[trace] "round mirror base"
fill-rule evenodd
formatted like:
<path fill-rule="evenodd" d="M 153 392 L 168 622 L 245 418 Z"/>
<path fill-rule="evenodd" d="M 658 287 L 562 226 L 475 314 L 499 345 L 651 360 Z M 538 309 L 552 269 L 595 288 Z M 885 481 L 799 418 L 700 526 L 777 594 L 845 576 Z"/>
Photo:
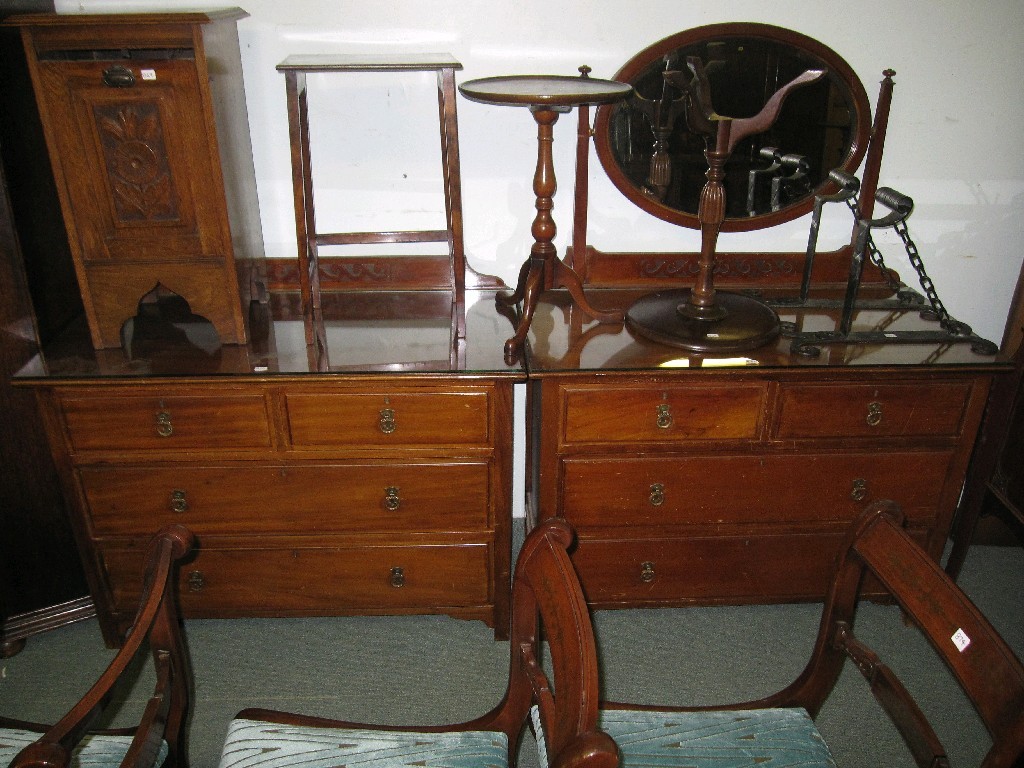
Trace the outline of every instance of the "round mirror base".
<path fill-rule="evenodd" d="M 710 321 L 691 317 L 679 310 L 680 305 L 689 302 L 690 288 L 654 292 L 639 299 L 631 305 L 626 314 L 626 325 L 634 333 L 655 342 L 699 352 L 734 352 L 755 349 L 769 343 L 780 334 L 780 322 L 776 312 L 758 299 L 740 294 L 720 291 L 715 294 L 715 304 L 726 311 L 722 319 Z"/>

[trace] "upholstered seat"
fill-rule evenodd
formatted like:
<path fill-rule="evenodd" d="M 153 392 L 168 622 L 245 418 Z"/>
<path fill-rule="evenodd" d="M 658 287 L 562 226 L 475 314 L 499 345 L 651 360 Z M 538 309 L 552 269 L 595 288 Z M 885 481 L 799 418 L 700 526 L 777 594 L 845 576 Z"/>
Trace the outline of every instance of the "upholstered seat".
<path fill-rule="evenodd" d="M 367 768 L 506 768 L 508 764 L 508 737 L 501 731 L 463 731 L 432 733 L 287 725 L 237 718 L 231 723 L 218 768 L 280 768 L 284 766 L 301 766 L 305 768 L 333 768 L 356 765 Z"/>
<path fill-rule="evenodd" d="M 681 713 L 660 711 L 604 710 L 599 717 L 599 726 L 614 739 L 621 750 L 623 768 L 663 768 L 667 766 L 700 766 L 704 768 L 837 768 L 830 751 L 806 710 L 798 708 L 774 708 L 761 710 L 737 710 Z"/>
<path fill-rule="evenodd" d="M 124 759 L 132 743 L 132 737 L 123 735 L 90 734 L 84 737 L 71 753 L 69 768 L 118 768 Z M 9 766 L 19 752 L 39 739 L 40 732 L 19 728 L 0 728 L 0 766 Z M 153 765 L 157 766 L 162 765 L 168 754 L 168 746 L 166 741 L 161 741 L 159 751 Z"/>
<path fill-rule="evenodd" d="M 514 763 L 521 734 L 534 704 L 551 746 L 553 768 L 620 768 L 617 745 L 598 728 L 598 676 L 594 636 L 582 591 L 567 552 L 575 537 L 571 528 L 561 519 L 544 520 L 528 535 L 520 551 L 513 577 L 509 675 L 505 694 L 493 709 L 468 722 L 428 726 L 365 724 L 259 709 L 242 710 L 230 724 L 218 768 L 507 768 Z M 541 665 L 539 619 L 543 620 L 549 652 L 549 664 Z"/>

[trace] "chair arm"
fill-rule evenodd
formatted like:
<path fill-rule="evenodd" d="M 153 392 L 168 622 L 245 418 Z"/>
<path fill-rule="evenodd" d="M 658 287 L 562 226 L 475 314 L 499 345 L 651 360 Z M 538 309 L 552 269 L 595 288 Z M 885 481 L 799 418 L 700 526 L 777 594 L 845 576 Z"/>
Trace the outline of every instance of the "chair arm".
<path fill-rule="evenodd" d="M 134 660 L 152 636 L 153 654 L 158 666 L 156 691 L 153 698 L 158 703 L 148 705 L 127 755 L 143 758 L 156 756 L 151 744 L 159 745 L 167 719 L 173 675 L 185 673 L 187 661 L 170 657 L 184 651 L 168 641 L 177 639 L 177 614 L 174 597 L 174 566 L 194 548 L 194 535 L 182 525 L 173 525 L 161 529 L 151 542 L 139 608 L 124 643 L 106 669 L 89 690 L 61 720 L 44 732 L 38 740 L 21 751 L 11 763 L 9 768 L 67 768 L 72 752 L 107 706 L 117 685 Z M 126 759 L 121 765 L 133 765 Z"/>

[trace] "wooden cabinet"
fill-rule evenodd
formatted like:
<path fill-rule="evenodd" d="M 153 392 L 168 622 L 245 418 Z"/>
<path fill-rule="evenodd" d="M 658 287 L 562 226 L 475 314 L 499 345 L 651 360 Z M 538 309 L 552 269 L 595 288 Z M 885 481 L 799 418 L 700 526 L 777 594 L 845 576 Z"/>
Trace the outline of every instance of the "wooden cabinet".
<path fill-rule="evenodd" d="M 784 341 L 739 359 L 718 360 L 636 340 L 627 331 L 606 326 L 590 336 L 559 307 L 541 300 L 530 337 L 528 514 L 531 522 L 561 514 L 575 527 L 580 540 L 573 556 L 590 603 L 599 608 L 666 605 L 822 600 L 847 525 L 873 500 L 893 499 L 902 506 L 910 532 L 937 560 L 941 557 L 992 378 L 1007 365 L 960 348 L 938 354 L 928 345 L 836 349 L 817 361 L 788 354 Z"/>
<path fill-rule="evenodd" d="M 122 346 L 121 326 L 138 312 L 140 301 L 158 287 L 184 297 L 193 312 L 211 321 L 224 344 L 245 343 L 248 302 L 262 296 L 262 238 L 235 23 L 247 14 L 237 9 L 207 13 L 13 16 L 7 23 L 20 28 L 94 346 L 107 349 Z"/>
<path fill-rule="evenodd" d="M 330 320 L 331 358 L 347 370 L 323 372 L 309 356 L 293 296 L 272 294 L 273 321 L 264 327 L 269 336 L 240 347 L 225 347 L 213 363 L 205 351 L 191 358 L 168 342 L 135 345 L 151 356 L 131 357 L 128 351 L 91 350 L 83 328 L 72 331 L 29 363 L 15 381 L 35 390 L 106 640 L 114 645 L 132 617 L 146 543 L 160 526 L 181 521 L 197 535 L 197 553 L 181 568 L 180 600 L 186 617 L 215 617 L 438 613 L 487 622 L 499 637 L 507 637 L 510 600 L 513 386 L 525 378 L 521 368 L 503 363 L 501 342 L 512 326 L 496 312 L 492 295 L 472 300 L 461 364 L 438 354 L 415 312 L 414 296 L 374 292 L 372 317 Z M 377 364 L 382 355 L 405 363 Z"/>

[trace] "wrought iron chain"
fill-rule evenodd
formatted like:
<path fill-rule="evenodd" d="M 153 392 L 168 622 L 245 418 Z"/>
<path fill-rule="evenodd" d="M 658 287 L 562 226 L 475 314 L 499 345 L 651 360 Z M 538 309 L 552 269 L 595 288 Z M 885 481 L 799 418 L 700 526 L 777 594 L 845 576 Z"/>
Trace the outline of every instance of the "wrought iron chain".
<path fill-rule="evenodd" d="M 893 227 L 904 244 L 908 257 L 918 276 L 920 284 L 941 327 L 949 333 L 959 335 L 971 332 L 968 327 L 951 317 L 938 296 L 932 281 L 926 272 L 923 261 L 915 244 L 911 237 L 905 220 L 899 220 Z"/>
<path fill-rule="evenodd" d="M 938 295 L 933 282 L 928 275 L 916 244 L 911 237 L 905 220 L 899 220 L 892 226 L 903 243 L 910 262 L 918 276 L 919 282 L 934 314 L 941 327 L 950 334 L 960 335 L 970 332 L 969 328 L 950 316 Z M 881 271 L 890 289 L 899 290 L 900 286 L 892 279 L 891 274 L 884 262 L 884 258 L 869 233 L 867 244 L 870 259 Z M 856 217 L 858 212 L 856 195 L 846 202 Z"/>

